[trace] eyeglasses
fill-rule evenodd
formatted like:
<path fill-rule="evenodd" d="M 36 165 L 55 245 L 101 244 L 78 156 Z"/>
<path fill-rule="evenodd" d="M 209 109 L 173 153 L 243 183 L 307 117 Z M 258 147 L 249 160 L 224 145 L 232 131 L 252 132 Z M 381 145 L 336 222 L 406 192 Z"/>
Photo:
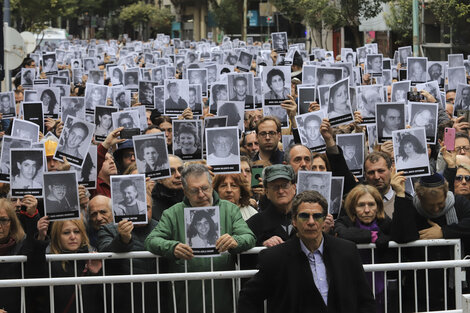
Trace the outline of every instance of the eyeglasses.
<path fill-rule="evenodd" d="M 203 187 L 189 189 L 188 192 L 189 194 L 196 195 L 200 193 L 201 191 L 206 194 L 207 193 L 210 191 L 210 186 L 201 186 Z"/>
<path fill-rule="evenodd" d="M 279 191 L 280 189 L 285 190 L 289 189 L 291 186 L 291 182 L 281 183 L 283 184 L 274 185 L 268 184 L 267 188 L 272 190 L 275 191 Z"/>
<path fill-rule="evenodd" d="M 262 131 L 264 132 L 260 132 L 258 135 L 264 138 L 267 137 L 268 134 L 271 138 L 272 137 L 278 134 L 278 132 L 272 131 L 266 132 Z"/>
<path fill-rule="evenodd" d="M 470 182 L 470 175 L 456 175 L 455 177 L 455 181 L 459 181 L 459 182 L 465 179 L 466 182 Z"/>
<path fill-rule="evenodd" d="M 319 222 L 324 220 L 326 216 L 326 214 L 322 213 L 312 213 L 300 212 L 302 213 L 298 213 L 297 217 L 303 221 L 308 221 L 312 216 L 315 221 Z"/>
<path fill-rule="evenodd" d="M 176 174 L 176 172 L 181 173 L 183 169 L 183 166 L 179 166 L 181 167 L 174 168 L 170 168 L 171 174 L 172 175 Z"/>
<path fill-rule="evenodd" d="M 9 224 L 11 220 L 12 219 L 6 218 L 0 218 L 0 224 L 1 226 L 5 226 Z"/>
<path fill-rule="evenodd" d="M 466 145 L 468 146 L 459 146 L 455 147 L 455 150 L 458 151 L 465 150 L 463 151 L 468 151 L 470 150 L 470 146 Z"/>
<path fill-rule="evenodd" d="M 127 152 L 129 153 L 124 153 L 123 156 L 123 158 L 127 159 L 135 157 L 135 154 L 131 152 Z"/>

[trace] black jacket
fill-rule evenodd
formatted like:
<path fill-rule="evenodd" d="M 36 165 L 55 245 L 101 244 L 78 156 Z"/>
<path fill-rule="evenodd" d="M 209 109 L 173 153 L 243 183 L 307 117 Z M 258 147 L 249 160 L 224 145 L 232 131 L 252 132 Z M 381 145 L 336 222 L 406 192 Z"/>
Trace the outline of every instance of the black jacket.
<path fill-rule="evenodd" d="M 181 202 L 184 196 L 183 190 L 176 190 L 170 189 L 166 187 L 160 183 L 156 183 L 152 191 L 152 198 L 153 202 L 152 209 L 152 218 L 159 221 L 163 213 L 163 211 L 169 208 L 175 204 Z"/>

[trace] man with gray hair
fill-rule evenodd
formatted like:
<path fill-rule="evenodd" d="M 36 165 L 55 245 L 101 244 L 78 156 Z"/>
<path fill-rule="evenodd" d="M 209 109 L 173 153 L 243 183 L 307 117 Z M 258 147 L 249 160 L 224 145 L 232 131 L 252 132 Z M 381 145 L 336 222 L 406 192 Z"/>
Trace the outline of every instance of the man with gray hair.
<path fill-rule="evenodd" d="M 234 260 L 229 253 L 213 258 L 213 266 L 211 270 L 211 260 L 207 258 L 194 258 L 193 250 L 186 241 L 186 236 L 184 214 L 185 208 L 190 207 L 197 208 L 201 207 L 218 206 L 220 218 L 219 224 L 221 236 L 215 241 L 215 248 L 220 253 L 227 251 L 232 254 L 236 254 L 252 248 L 255 243 L 255 237 L 243 219 L 238 206 L 228 201 L 220 199 L 217 193 L 212 187 L 212 178 L 206 166 L 199 164 L 190 164 L 183 169 L 181 174 L 184 196 L 183 201 L 176 204 L 164 211 L 157 226 L 147 238 L 145 242 L 146 249 L 155 254 L 165 257 L 168 261 L 168 272 L 185 272 L 185 266 L 183 260 L 187 260 L 187 272 L 234 270 Z M 231 312 L 233 308 L 232 303 L 232 282 L 219 280 L 214 282 L 215 312 Z M 189 304 L 192 312 L 203 312 L 203 305 L 201 296 L 202 290 L 200 282 L 188 282 Z M 205 299 L 207 307 L 211 307 L 211 284 L 207 280 L 205 287 Z M 184 296 L 176 300 L 178 312 L 186 312 L 186 306 Z M 185 282 L 176 282 L 176 295 L 185 295 Z M 171 299 L 171 293 L 161 299 Z"/>

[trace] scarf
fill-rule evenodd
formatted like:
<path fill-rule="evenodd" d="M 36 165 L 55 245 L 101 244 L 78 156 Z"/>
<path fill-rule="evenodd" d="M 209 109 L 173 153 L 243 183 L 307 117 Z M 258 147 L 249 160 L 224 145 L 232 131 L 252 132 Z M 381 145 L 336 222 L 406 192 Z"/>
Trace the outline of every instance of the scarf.
<path fill-rule="evenodd" d="M 377 223 L 377 219 L 374 220 L 371 224 L 367 225 L 364 224 L 360 222 L 358 218 L 356 216 L 356 226 L 361 229 L 365 229 L 371 231 L 380 231 L 380 229 Z"/>
<path fill-rule="evenodd" d="M 16 243 L 16 242 L 13 238 L 9 237 L 7 242 L 0 244 L 0 255 L 3 256 L 8 255 L 8 254 L 11 249 Z"/>
<path fill-rule="evenodd" d="M 428 219 L 435 219 L 441 217 L 445 215 L 446 219 L 447 225 L 452 225 L 450 224 L 458 223 L 458 220 L 454 205 L 455 204 L 455 200 L 454 196 L 452 192 L 448 191 L 445 203 L 445 206 L 443 210 L 436 214 L 432 214 L 422 208 L 421 203 L 417 195 L 413 196 L 413 204 L 416 209 L 420 215 Z"/>

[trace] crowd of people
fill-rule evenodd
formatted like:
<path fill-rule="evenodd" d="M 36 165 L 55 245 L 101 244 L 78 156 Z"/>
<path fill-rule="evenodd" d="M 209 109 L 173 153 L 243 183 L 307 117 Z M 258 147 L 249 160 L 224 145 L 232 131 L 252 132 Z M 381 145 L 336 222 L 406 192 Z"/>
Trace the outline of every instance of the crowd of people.
<path fill-rule="evenodd" d="M 274 33 L 272 44 L 224 38 L 222 43 L 181 41 L 161 34 L 148 42 L 125 40 L 75 40 L 43 45 L 26 58 L 14 77 L 15 92 L 0 93 L 2 108 L 1 125 L 0 222 L 0 256 L 27 255 L 23 277 L 61 277 L 157 273 L 193 272 L 234 270 L 237 255 L 256 246 L 268 247 L 257 257 L 242 257 L 243 265 L 260 271 L 243 285 L 237 303 L 233 303 L 231 280 L 165 284 L 145 283 L 143 288 L 124 283 L 106 286 L 106 298 L 102 285 L 36 287 L 26 288 L 27 309 L 32 312 L 50 312 L 49 293 L 53 291 L 55 312 L 87 312 L 102 312 L 105 305 L 117 312 L 154 312 L 159 305 L 163 311 L 192 312 L 233 312 L 262 312 L 266 298 L 268 312 L 334 311 L 339 312 L 384 312 L 397 310 L 396 277 L 379 272 L 365 274 L 361 265 L 371 262 L 371 253 L 359 253 L 354 244 L 375 243 L 375 262 L 397 262 L 396 256 L 387 249 L 390 241 L 404 243 L 421 239 L 461 238 L 465 255 L 470 245 L 470 141 L 469 61 L 461 55 L 449 55 L 449 62 L 413 58 L 410 47 L 402 47 L 389 58 L 379 52 L 376 44 L 368 44 L 355 50 L 343 47 L 336 59 L 331 51 L 316 48 L 306 52 L 305 44 L 288 44 L 286 33 Z M 100 260 L 52 262 L 49 267 L 45 255 L 98 252 L 151 251 L 162 259 L 107 260 L 105 268 Z M 0 288 L 0 312 L 21 312 L 20 288 Z M 430 308 L 442 309 L 445 296 L 442 277 L 430 271 Z M 404 311 L 414 310 L 414 301 L 425 289 L 414 290 L 411 275 L 402 280 Z M 20 279 L 23 273 L 18 263 L 1 263 L 1 279 Z M 298 87 L 315 90 L 307 108 L 300 114 Z M 35 132 L 13 132 L 18 119 L 35 126 Z M 449 255 L 447 248 L 434 248 L 428 258 L 437 260 Z M 403 256 L 408 260 L 421 260 L 422 251 L 416 248 Z M 311 172 L 332 174 L 313 176 Z"/>

